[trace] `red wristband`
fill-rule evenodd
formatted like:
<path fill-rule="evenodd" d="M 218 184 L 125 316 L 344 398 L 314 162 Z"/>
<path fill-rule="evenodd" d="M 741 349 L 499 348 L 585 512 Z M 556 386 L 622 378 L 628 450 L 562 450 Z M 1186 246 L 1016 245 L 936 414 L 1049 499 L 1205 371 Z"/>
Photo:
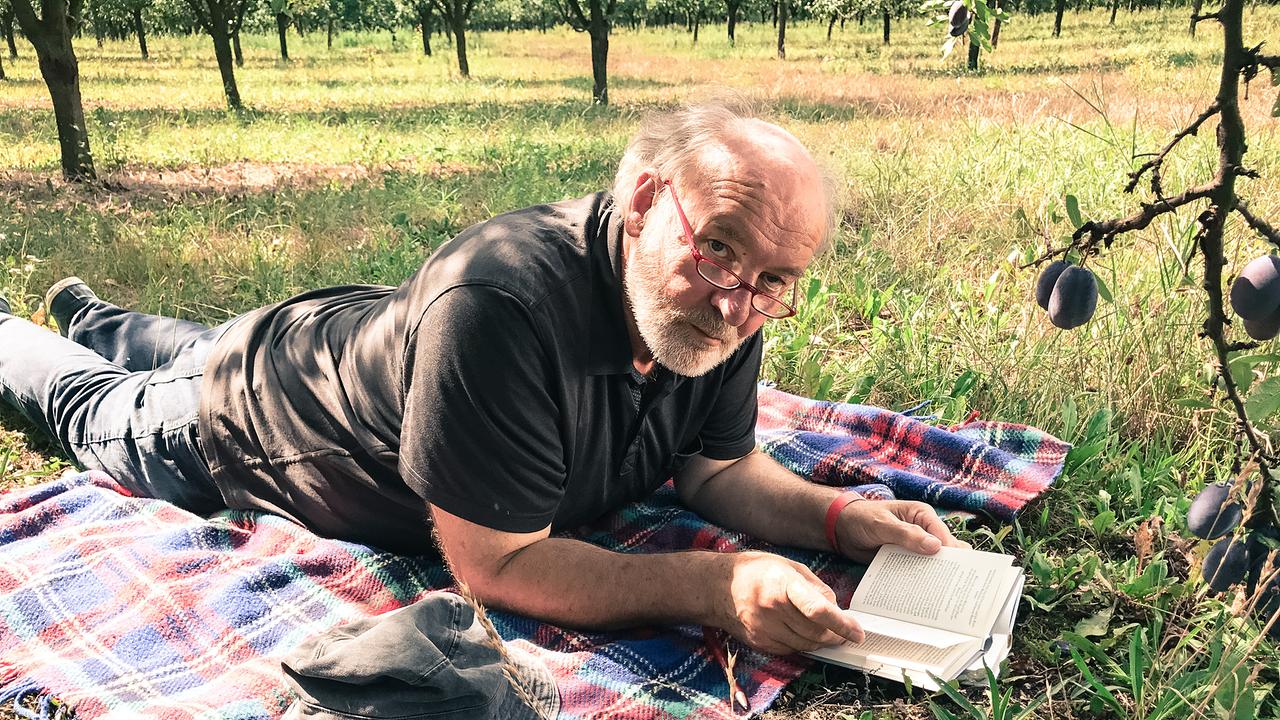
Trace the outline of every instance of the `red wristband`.
<path fill-rule="evenodd" d="M 835 498 L 828 507 L 825 518 L 824 529 L 826 538 L 833 551 L 843 555 L 838 546 L 836 534 L 836 521 L 842 510 L 850 504 L 865 498 L 855 491 L 846 491 Z"/>

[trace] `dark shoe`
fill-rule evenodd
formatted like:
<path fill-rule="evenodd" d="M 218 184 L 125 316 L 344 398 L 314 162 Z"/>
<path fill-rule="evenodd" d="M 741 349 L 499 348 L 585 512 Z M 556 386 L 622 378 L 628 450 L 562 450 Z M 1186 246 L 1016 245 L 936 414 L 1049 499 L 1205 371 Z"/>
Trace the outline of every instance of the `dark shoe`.
<path fill-rule="evenodd" d="M 0 314 L 12 314 L 12 309 L 7 299 L 0 295 Z"/>
<path fill-rule="evenodd" d="M 46 294 L 44 304 L 46 315 L 54 319 L 61 334 L 65 336 L 71 319 L 75 313 L 91 301 L 99 298 L 80 278 L 72 276 L 55 283 Z"/>

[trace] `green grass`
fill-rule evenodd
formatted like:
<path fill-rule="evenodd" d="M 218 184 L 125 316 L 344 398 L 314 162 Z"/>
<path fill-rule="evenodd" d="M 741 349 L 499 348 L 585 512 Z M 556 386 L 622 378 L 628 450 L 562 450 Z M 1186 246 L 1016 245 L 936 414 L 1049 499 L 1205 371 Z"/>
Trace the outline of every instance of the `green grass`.
<path fill-rule="evenodd" d="M 902 408 L 928 398 L 949 422 L 977 408 L 983 417 L 1034 424 L 1077 445 L 1057 486 L 1013 526 L 969 530 L 972 543 L 1016 554 L 1029 573 L 1013 662 L 995 692 L 933 698 L 821 666 L 791 687 L 771 718 L 958 717 L 1012 717 L 1000 697 L 1038 706 L 1033 717 L 1245 717 L 1249 698 L 1263 699 L 1277 681 L 1275 647 L 1256 641 L 1256 626 L 1204 592 L 1196 570 L 1205 546 L 1182 538 L 1188 499 L 1207 482 L 1230 476 L 1231 415 L 1174 402 L 1206 397 L 1207 344 L 1196 337 L 1205 312 L 1197 261 L 1183 268 L 1194 214 L 1160 220 L 1091 263 L 1112 294 L 1089 325 L 1070 334 L 1056 331 L 1030 299 L 1034 271 L 1017 269 L 1049 240 L 1058 245 L 1072 232 L 1062 198 L 1075 194 L 1086 217 L 1127 215 L 1141 198 L 1120 193 L 1137 153 L 1153 151 L 1212 99 L 1221 36 L 1209 23 L 1191 40 L 1183 11 L 1122 16 L 1114 28 L 1099 11 L 1066 16 L 1062 38 L 1050 38 L 1051 17 L 1016 18 L 976 75 L 939 56 L 940 34 L 917 20 L 894 23 L 892 46 L 881 45 L 878 22 L 850 23 L 827 44 L 824 23 L 788 29 L 788 61 L 773 59 L 771 28 L 748 24 L 730 48 L 720 26 L 705 27 L 697 47 L 677 29 L 619 30 L 611 44 L 610 108 L 590 107 L 588 39 L 567 30 L 470 36 L 472 81 L 457 80 L 452 49 L 437 39 L 435 57 L 423 58 L 414 34 L 341 35 L 329 52 L 320 33 L 290 40 L 291 64 L 278 63 L 271 36 L 246 37 L 247 66 L 237 74 L 248 112 L 226 113 L 207 38 L 151 38 L 152 61 L 142 63 L 129 43 L 77 44 L 91 141 L 100 170 L 131 189 L 109 193 L 56 183 L 57 152 L 48 99 L 29 51 L 12 63 L 0 104 L 0 287 L 22 312 L 33 312 L 49 282 L 74 272 L 122 305 L 214 322 L 311 287 L 346 282 L 400 283 L 437 244 L 470 224 L 509 209 L 607 187 L 628 134 L 643 111 L 699 98 L 723 84 L 755 99 L 844 178 L 845 219 L 835 251 L 819 259 L 801 317 L 769 326 L 765 375 L 796 392 Z M 1275 93 L 1260 77 L 1244 106 L 1250 165 L 1264 176 L 1240 185 L 1258 215 L 1280 221 L 1280 134 L 1268 113 Z M 0 417 L 0 487 L 33 483 L 66 467 L 53 448 L 7 414 Z M 1217 162 L 1211 131 L 1189 140 L 1165 169 L 1166 189 L 1204 179 Z M 1259 7 L 1246 12 L 1246 43 L 1280 33 L 1280 9 Z M 1236 269 L 1266 247 L 1233 219 L 1227 259 Z M 1083 631 L 1078 658 L 1055 655 L 1053 641 Z M 1280 715 L 1273 699 L 1258 716 Z"/>

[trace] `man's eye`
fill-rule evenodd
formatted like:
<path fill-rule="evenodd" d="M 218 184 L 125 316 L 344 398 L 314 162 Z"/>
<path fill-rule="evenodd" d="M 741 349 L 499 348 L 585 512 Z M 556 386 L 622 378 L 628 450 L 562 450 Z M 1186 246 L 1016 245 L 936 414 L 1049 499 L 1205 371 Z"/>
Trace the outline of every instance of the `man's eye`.
<path fill-rule="evenodd" d="M 770 290 L 781 290 L 786 288 L 787 284 L 785 279 L 776 275 L 766 273 L 760 276 L 760 283 Z"/>

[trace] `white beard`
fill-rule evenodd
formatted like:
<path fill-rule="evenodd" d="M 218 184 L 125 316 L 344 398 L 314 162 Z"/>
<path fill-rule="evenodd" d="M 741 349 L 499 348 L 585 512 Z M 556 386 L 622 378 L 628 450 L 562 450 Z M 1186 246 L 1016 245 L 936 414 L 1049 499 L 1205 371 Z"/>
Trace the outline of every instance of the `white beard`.
<path fill-rule="evenodd" d="M 653 222 L 643 229 L 626 262 L 623 281 L 626 300 L 631 310 L 641 337 L 657 363 L 679 375 L 693 377 L 704 375 L 728 359 L 742 342 L 735 328 L 725 321 L 720 313 L 709 304 L 692 309 L 683 309 L 666 293 L 665 282 L 672 269 L 663 266 L 663 239 L 679 235 L 671 227 L 671 223 Z M 720 345 L 708 346 L 700 332 L 689 324 L 720 340 Z M 687 247 L 682 243 L 679 252 L 688 253 Z M 700 278 L 693 282 L 705 282 Z"/>

